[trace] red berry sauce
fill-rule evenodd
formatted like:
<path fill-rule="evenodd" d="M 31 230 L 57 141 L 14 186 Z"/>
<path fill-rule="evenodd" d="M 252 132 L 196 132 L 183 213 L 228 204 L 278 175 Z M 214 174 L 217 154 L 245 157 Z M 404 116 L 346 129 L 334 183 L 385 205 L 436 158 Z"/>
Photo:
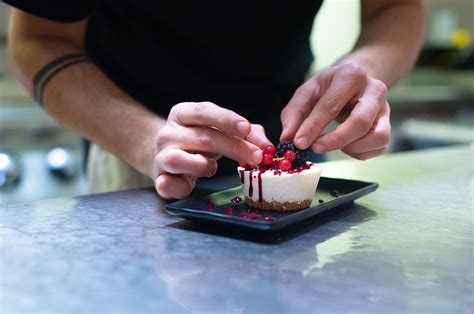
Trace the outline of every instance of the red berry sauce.
<path fill-rule="evenodd" d="M 260 171 L 258 174 L 258 186 L 259 192 L 258 190 L 259 196 L 258 202 L 260 202 L 260 204 L 263 200 L 262 195 L 262 181 L 261 176 L 263 172 L 264 171 Z"/>
<path fill-rule="evenodd" d="M 233 209 L 232 207 L 228 207 L 224 209 L 224 214 L 227 215 L 232 216 L 233 214 Z"/>
<path fill-rule="evenodd" d="M 258 219 L 263 217 L 263 215 L 256 213 L 251 213 L 241 212 L 239 215 L 239 217 L 249 219 Z"/>
<path fill-rule="evenodd" d="M 215 209 L 215 205 L 210 199 L 207 206 L 207 211 L 213 211 Z"/>
<path fill-rule="evenodd" d="M 248 190 L 249 197 L 252 197 L 253 195 L 253 183 L 252 176 L 253 170 L 250 170 L 249 175 L 249 192 Z"/>

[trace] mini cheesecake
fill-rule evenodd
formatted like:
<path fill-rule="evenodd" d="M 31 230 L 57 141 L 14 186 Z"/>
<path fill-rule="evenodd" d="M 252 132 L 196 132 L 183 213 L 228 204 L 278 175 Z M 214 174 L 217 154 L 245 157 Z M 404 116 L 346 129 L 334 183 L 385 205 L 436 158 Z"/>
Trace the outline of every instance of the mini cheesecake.
<path fill-rule="evenodd" d="M 314 163 L 307 162 L 306 165 L 285 170 L 267 167 L 260 167 L 252 168 L 239 166 L 238 170 L 245 198 L 248 205 L 255 208 L 260 209 L 282 211 L 290 211 L 297 210 L 309 207 L 313 199 L 321 174 L 321 167 Z"/>
<path fill-rule="evenodd" d="M 309 155 L 307 151 L 299 150 L 291 141 L 280 142 L 275 148 L 273 145 L 268 146 L 263 149 L 263 155 L 261 163 L 258 165 L 251 166 L 247 164 L 239 164 L 238 170 L 243 190 L 247 204 L 255 208 L 268 210 L 285 211 L 297 210 L 309 207 L 314 196 L 321 174 L 321 167 L 314 163 L 308 162 Z"/>

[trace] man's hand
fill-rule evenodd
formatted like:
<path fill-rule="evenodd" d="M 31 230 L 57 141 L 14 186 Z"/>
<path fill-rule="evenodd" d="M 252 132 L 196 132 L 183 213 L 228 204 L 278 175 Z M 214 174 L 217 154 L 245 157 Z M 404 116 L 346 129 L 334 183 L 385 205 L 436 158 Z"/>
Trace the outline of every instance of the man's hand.
<path fill-rule="evenodd" d="M 168 199 L 175 198 L 184 198 L 190 194 L 194 186 L 197 177 L 211 177 L 217 172 L 217 161 L 222 155 L 240 162 L 244 162 L 254 165 L 260 163 L 262 156 L 262 152 L 260 148 L 271 144 L 266 137 L 262 125 L 252 125 L 244 118 L 234 112 L 209 102 L 201 102 L 199 103 L 181 103 L 174 106 L 170 112 L 166 124 L 159 130 L 156 143 L 152 174 L 157 192 L 163 197 Z"/>
<path fill-rule="evenodd" d="M 281 140 L 289 140 L 293 139 L 296 146 L 301 149 L 305 149 L 311 146 L 314 152 L 321 153 L 339 149 L 351 156 L 363 160 L 383 154 L 389 142 L 391 127 L 389 119 L 390 109 L 386 99 L 387 87 L 383 82 L 369 77 L 363 69 L 353 64 L 344 64 L 334 66 L 316 74 L 298 89 L 286 107 L 282 111 L 281 118 L 283 129 Z M 324 128 L 334 119 L 341 124 L 334 130 L 325 134 L 321 134 Z"/>
<path fill-rule="evenodd" d="M 339 149 L 358 159 L 365 159 L 379 155 L 384 152 L 389 140 L 391 127 L 389 121 L 390 109 L 386 99 L 386 85 L 391 85 L 409 71 L 414 64 L 421 48 L 424 30 L 424 17 L 422 0 L 361 0 L 361 32 L 355 47 L 334 66 L 318 73 L 300 87 L 281 114 L 283 129 L 281 140 L 293 140 L 300 149 L 312 146 L 314 151 L 319 153 Z M 333 119 L 341 123 L 336 130 L 322 135 L 323 128 Z"/>

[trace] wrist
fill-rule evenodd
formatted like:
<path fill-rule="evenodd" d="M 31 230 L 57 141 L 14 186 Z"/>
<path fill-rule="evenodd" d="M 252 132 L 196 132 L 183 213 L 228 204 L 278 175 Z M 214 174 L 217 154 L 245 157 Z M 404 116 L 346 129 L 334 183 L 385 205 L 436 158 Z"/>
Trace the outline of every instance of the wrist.
<path fill-rule="evenodd" d="M 156 144 L 159 131 L 166 123 L 166 120 L 158 116 L 147 118 L 147 119 L 140 124 L 140 132 L 136 133 L 133 138 L 130 139 L 130 145 L 128 145 L 126 152 L 126 161 L 141 173 L 153 179 L 153 166 L 157 148 Z"/>

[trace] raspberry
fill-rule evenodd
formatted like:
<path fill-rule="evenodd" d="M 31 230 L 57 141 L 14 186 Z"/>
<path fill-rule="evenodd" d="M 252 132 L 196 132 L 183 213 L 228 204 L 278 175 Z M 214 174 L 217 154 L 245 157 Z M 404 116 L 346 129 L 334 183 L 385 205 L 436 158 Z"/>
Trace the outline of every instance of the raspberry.
<path fill-rule="evenodd" d="M 296 159 L 296 154 L 295 152 L 291 150 L 287 150 L 284 154 L 283 156 L 286 160 L 287 159 L 292 162 Z"/>
<path fill-rule="evenodd" d="M 291 165 L 292 167 L 291 161 L 287 160 L 288 159 L 284 159 L 279 162 L 279 168 L 284 171 L 287 171 L 291 169 Z"/>
<path fill-rule="evenodd" d="M 268 145 L 270 146 L 265 147 L 263 151 L 264 154 L 271 154 L 269 155 L 274 156 L 276 152 L 276 148 L 272 145 Z"/>
<path fill-rule="evenodd" d="M 270 153 L 265 153 L 263 156 L 261 164 L 264 165 L 272 165 L 273 163 L 273 155 L 269 154 Z"/>

